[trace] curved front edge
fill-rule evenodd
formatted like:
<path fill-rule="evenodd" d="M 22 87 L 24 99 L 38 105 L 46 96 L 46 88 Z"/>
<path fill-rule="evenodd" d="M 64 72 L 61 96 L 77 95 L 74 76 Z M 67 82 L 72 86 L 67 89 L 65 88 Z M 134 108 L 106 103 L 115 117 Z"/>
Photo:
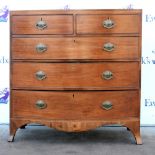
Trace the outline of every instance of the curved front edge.
<path fill-rule="evenodd" d="M 62 121 L 52 121 L 51 123 L 51 127 L 61 131 L 68 132 L 81 132 L 90 130 L 94 129 L 103 125 L 103 121 L 82 121 L 78 120 L 80 121 L 76 120 L 75 121 L 69 120 L 68 121 L 66 120 Z"/>
<path fill-rule="evenodd" d="M 32 119 L 28 120 L 22 119 L 13 119 L 11 120 L 10 129 L 10 136 L 8 140 L 8 142 L 13 142 L 15 134 L 17 129 L 27 124 L 34 123 L 36 123 L 44 125 L 49 127 L 54 128 L 61 131 L 68 132 L 79 132 L 91 130 L 102 126 L 105 125 L 119 124 L 128 128 L 133 134 L 135 138 L 137 144 L 142 144 L 142 142 L 140 134 L 140 123 L 138 119 L 136 118 L 132 118 L 130 119 L 112 120 L 44 120 Z"/>
<path fill-rule="evenodd" d="M 128 130 L 132 132 L 135 138 L 136 144 L 142 144 L 142 140 L 140 134 L 140 121 L 136 118 L 132 118 L 134 119 L 130 119 L 114 120 L 104 120 L 98 121 L 93 120 L 85 121 L 54 121 L 51 122 L 51 127 L 56 129 L 59 130 L 67 132 L 79 132 L 91 130 L 102 126 L 105 125 L 119 124 L 123 126 L 127 127 Z"/>

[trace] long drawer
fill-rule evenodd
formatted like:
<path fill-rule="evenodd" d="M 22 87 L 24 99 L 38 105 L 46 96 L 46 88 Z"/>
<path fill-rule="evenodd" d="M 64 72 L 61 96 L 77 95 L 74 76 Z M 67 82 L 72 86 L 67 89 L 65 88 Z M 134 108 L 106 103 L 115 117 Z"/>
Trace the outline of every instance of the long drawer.
<path fill-rule="evenodd" d="M 13 90 L 11 99 L 13 112 L 12 110 L 13 117 L 35 118 L 48 119 L 53 119 L 51 120 L 59 119 L 66 120 L 66 119 L 70 120 L 74 119 L 79 120 L 84 120 L 91 119 L 89 120 L 101 119 L 105 119 L 103 120 L 109 119 L 118 118 L 120 119 L 126 117 L 138 116 L 138 112 L 137 109 L 139 105 L 138 91 L 119 91 L 115 92 L 105 91 L 52 91 L 18 91 Z"/>
<path fill-rule="evenodd" d="M 73 16 L 71 15 L 35 15 L 27 16 L 21 15 L 23 16 L 17 15 L 19 16 L 12 16 L 11 23 L 11 33 L 14 34 L 73 34 Z"/>
<path fill-rule="evenodd" d="M 22 88 L 28 89 L 53 90 L 59 90 L 68 89 L 75 90 L 73 89 L 84 90 L 108 90 L 131 89 L 138 89 L 139 85 L 139 62 L 120 62 L 86 63 L 45 63 L 17 62 L 13 62 L 12 65 L 12 80 L 11 85 L 13 89 Z"/>
<path fill-rule="evenodd" d="M 113 34 L 128 33 L 126 34 L 133 33 L 140 33 L 141 30 L 139 24 L 140 26 L 140 19 L 138 15 L 120 15 L 115 14 L 115 15 L 110 14 L 106 14 L 90 15 L 84 14 L 82 15 L 77 15 L 76 17 L 76 21 L 77 25 L 76 30 L 77 34 Z"/>
<path fill-rule="evenodd" d="M 138 59 L 139 55 L 138 43 L 138 37 L 69 37 L 65 38 L 56 37 L 52 38 L 12 38 L 12 59 L 25 59 L 29 60 L 36 59 L 53 59 L 51 60 L 58 59 L 89 59 L 98 60 L 105 59 L 103 60 L 109 59 L 114 60 L 119 59 L 123 60 L 128 59 Z"/>

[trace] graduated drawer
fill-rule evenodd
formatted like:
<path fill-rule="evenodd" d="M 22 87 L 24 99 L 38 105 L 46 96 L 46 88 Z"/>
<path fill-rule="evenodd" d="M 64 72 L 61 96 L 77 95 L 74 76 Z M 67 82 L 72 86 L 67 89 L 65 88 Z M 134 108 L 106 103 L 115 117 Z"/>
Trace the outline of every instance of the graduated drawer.
<path fill-rule="evenodd" d="M 140 31 L 141 20 L 140 16 L 135 14 L 128 15 L 118 14 L 113 15 L 111 14 L 106 14 L 90 15 L 84 14 L 82 15 L 77 15 L 76 18 L 76 24 L 77 22 L 76 30 L 77 34 L 110 34 L 114 33 L 118 34 L 125 33 L 140 33 L 141 29 Z"/>
<path fill-rule="evenodd" d="M 139 62 L 116 62 L 94 63 L 33 63 L 27 62 L 29 63 L 17 62 L 13 62 L 12 65 L 12 88 L 17 88 L 41 90 L 61 90 L 68 89 L 73 90 L 77 89 L 86 90 L 107 90 L 128 89 L 137 89 L 139 86 Z"/>
<path fill-rule="evenodd" d="M 12 48 L 11 46 L 12 54 L 12 59 L 49 59 L 55 60 L 56 59 L 90 59 L 94 60 L 109 59 L 138 59 L 139 55 L 139 41 L 138 37 L 69 37 L 63 38 L 65 37 L 59 38 L 12 38 Z"/>
<path fill-rule="evenodd" d="M 30 15 L 25 16 L 23 15 L 21 15 L 16 16 L 12 16 L 11 21 L 11 33 L 14 34 L 72 34 L 73 32 L 73 19 L 72 15 Z"/>
<path fill-rule="evenodd" d="M 12 93 L 11 104 L 12 102 L 12 111 L 13 117 L 37 117 L 45 119 L 66 119 L 70 120 L 74 119 L 78 120 L 83 119 L 104 119 L 122 118 L 127 117 L 138 116 L 139 99 L 139 95 L 138 91 L 112 91 L 114 92 L 106 91 L 96 91 L 98 92 L 92 91 L 71 91 L 67 92 L 59 91 L 56 92 L 52 91 L 17 91 L 13 90 Z"/>

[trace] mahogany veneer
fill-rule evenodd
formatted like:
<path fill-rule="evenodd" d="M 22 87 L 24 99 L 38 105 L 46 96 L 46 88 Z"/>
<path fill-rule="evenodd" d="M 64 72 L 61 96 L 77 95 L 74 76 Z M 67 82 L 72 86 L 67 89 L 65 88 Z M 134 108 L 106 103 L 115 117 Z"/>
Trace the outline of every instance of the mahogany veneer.
<path fill-rule="evenodd" d="M 142 144 L 140 133 L 140 97 L 141 63 L 141 10 L 48 10 L 36 11 L 12 11 L 10 20 L 11 22 L 11 94 L 10 119 L 10 136 L 8 141 L 13 141 L 17 129 L 21 128 L 30 123 L 38 123 L 67 132 L 78 132 L 85 131 L 109 124 L 119 124 L 128 128 L 133 134 L 137 144 Z"/>

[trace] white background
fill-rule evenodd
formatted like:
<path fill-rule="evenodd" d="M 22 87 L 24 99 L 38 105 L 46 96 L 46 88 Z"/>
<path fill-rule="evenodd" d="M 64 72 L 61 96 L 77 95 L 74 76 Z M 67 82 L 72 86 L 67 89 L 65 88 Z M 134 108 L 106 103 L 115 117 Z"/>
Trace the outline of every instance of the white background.
<path fill-rule="evenodd" d="M 142 28 L 143 32 L 142 39 L 142 87 L 141 96 L 142 94 L 141 101 L 141 125 L 155 125 L 155 64 L 152 63 L 152 60 L 155 60 L 155 9 L 153 8 L 154 4 L 153 0 L 123 0 L 78 0 L 31 0 L 4 0 L 2 1 L 0 0 L 0 9 L 4 7 L 4 6 L 8 6 L 9 10 L 30 10 L 63 9 L 67 8 L 72 9 L 128 9 L 132 8 L 137 9 L 143 9 L 143 24 Z M 8 22 L 0 22 L 0 59 L 4 57 L 9 60 L 9 19 Z M 0 91 L 5 88 L 9 88 L 9 63 L 0 63 Z M 0 104 L 0 123 L 9 123 L 9 103 L 7 104 Z"/>

